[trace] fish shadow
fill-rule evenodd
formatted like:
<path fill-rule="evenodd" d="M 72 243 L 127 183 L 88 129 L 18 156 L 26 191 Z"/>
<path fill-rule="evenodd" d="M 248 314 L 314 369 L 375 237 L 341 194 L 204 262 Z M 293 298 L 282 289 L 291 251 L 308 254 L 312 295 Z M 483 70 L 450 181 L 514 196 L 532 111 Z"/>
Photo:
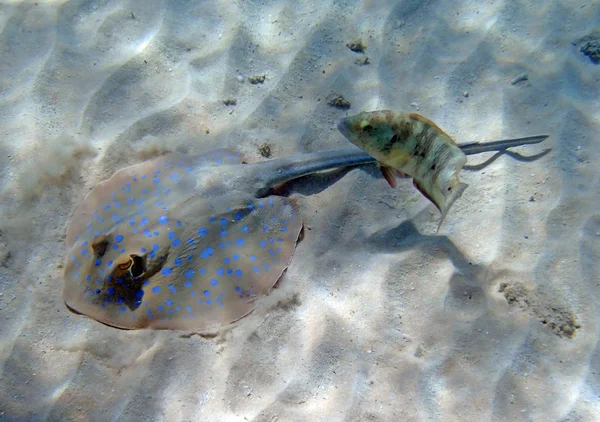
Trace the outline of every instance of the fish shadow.
<path fill-rule="evenodd" d="M 434 234 L 425 234 L 421 233 L 412 221 L 408 220 L 393 228 L 388 230 L 377 232 L 365 238 L 364 243 L 369 246 L 368 250 L 387 253 L 397 253 L 411 250 L 418 249 L 432 256 L 438 256 L 441 252 L 449 258 L 455 268 L 462 272 L 471 272 L 473 269 L 473 263 L 446 235 Z"/>

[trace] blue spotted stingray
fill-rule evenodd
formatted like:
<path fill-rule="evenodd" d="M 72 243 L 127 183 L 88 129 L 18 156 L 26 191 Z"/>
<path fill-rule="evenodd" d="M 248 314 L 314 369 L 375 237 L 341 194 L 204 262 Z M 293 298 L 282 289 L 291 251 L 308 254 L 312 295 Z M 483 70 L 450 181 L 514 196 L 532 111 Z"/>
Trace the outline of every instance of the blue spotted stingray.
<path fill-rule="evenodd" d="M 302 226 L 302 219 L 294 200 L 270 194 L 273 188 L 292 179 L 322 170 L 373 162 L 374 158 L 355 148 L 299 155 L 245 165 L 239 152 L 222 148 L 196 157 L 172 153 L 117 171 L 111 178 L 94 187 L 74 212 L 67 231 L 67 249 L 63 297 L 68 308 L 110 326 L 127 329 L 173 329 L 199 331 L 216 328 L 238 320 L 251 312 L 257 299 L 268 294 L 290 263 Z M 482 144 L 471 144 L 463 148 L 466 154 L 482 152 Z M 501 149 L 522 143 L 495 144 L 488 149 Z"/>

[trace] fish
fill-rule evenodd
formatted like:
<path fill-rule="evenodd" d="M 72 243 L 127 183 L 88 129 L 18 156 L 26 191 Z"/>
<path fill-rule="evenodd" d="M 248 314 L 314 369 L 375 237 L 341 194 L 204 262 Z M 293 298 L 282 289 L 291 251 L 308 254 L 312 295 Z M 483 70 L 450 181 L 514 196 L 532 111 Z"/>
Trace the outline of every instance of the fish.
<path fill-rule="evenodd" d="M 169 153 L 117 171 L 108 179 L 98 183 L 76 207 L 67 225 L 62 297 L 68 310 L 106 325 L 122 329 L 162 329 L 205 332 L 231 324 L 252 312 L 258 300 L 270 293 L 290 264 L 304 224 L 297 200 L 273 194 L 277 188 L 291 180 L 320 171 L 372 163 L 376 160 L 360 148 L 352 148 L 309 153 L 248 164 L 243 154 L 231 148 L 222 148 L 195 155 Z M 477 153 L 542 141 L 532 139 L 500 141 L 489 145 L 476 143 L 465 147 L 465 153 Z"/>
<path fill-rule="evenodd" d="M 342 119 L 337 126 L 340 132 L 351 142 L 375 158 L 380 164 L 383 176 L 393 188 L 396 184 L 395 177 L 412 177 L 415 188 L 432 203 L 442 214 L 440 225 L 453 203 L 462 195 L 468 185 L 459 179 L 459 173 L 467 161 L 466 155 L 451 137 L 447 134 L 432 121 L 416 113 L 403 113 L 386 110 L 364 112 Z"/>

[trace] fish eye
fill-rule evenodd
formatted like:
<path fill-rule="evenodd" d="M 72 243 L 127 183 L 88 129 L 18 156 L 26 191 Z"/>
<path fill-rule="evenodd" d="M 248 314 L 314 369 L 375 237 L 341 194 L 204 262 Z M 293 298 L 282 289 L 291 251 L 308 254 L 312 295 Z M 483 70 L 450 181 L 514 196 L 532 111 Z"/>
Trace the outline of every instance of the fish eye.
<path fill-rule="evenodd" d="M 146 267 L 144 258 L 140 256 L 136 255 L 130 255 L 132 259 L 131 263 L 132 263 L 131 269 L 130 270 L 133 277 L 139 277 L 146 272 Z"/>
<path fill-rule="evenodd" d="M 366 125 L 362 128 L 365 132 L 369 132 L 373 130 L 373 126 L 369 124 Z"/>

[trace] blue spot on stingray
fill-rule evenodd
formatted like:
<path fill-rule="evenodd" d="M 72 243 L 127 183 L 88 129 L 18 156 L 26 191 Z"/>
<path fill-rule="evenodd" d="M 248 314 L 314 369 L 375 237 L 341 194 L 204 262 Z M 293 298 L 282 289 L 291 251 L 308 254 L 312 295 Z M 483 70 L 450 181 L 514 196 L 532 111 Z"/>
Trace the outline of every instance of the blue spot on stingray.
<path fill-rule="evenodd" d="M 160 170 L 156 169 L 157 170 L 154 170 L 155 175 L 156 174 L 160 173 Z"/>
<path fill-rule="evenodd" d="M 197 294 L 194 292 L 190 292 L 190 296 L 193 297 Z"/>
<path fill-rule="evenodd" d="M 112 266 L 113 262 L 114 261 L 110 261 L 107 263 L 107 267 L 108 267 Z"/>
<path fill-rule="evenodd" d="M 192 286 L 192 282 L 188 280 L 189 281 L 185 281 L 184 283 L 184 287 L 186 288 L 190 288 Z"/>
<path fill-rule="evenodd" d="M 273 200 L 270 199 L 269 198 L 268 203 L 272 208 L 274 205 L 274 204 Z"/>
<path fill-rule="evenodd" d="M 266 226 L 263 226 L 263 230 L 264 232 L 268 232 L 269 230 L 268 226 L 264 225 Z"/>
<path fill-rule="evenodd" d="M 242 270 L 238 269 L 235 271 L 235 275 L 238 277 L 241 277 L 243 274 Z"/>
<path fill-rule="evenodd" d="M 168 306 L 172 306 L 173 302 L 169 299 L 168 298 L 165 302 L 166 305 Z"/>
<path fill-rule="evenodd" d="M 202 268 L 201 270 L 200 268 L 200 274 L 202 275 L 206 274 L 206 269 Z"/>
<path fill-rule="evenodd" d="M 124 299 L 120 297 L 117 299 L 117 303 L 120 304 L 122 304 L 124 301 Z"/>
<path fill-rule="evenodd" d="M 107 289 L 107 293 L 110 295 L 114 295 L 115 293 L 115 289 L 112 287 L 111 287 Z"/>
<path fill-rule="evenodd" d="M 222 226 L 226 226 L 228 223 L 229 222 L 225 219 L 223 217 L 220 221 L 220 225 Z"/>
<path fill-rule="evenodd" d="M 248 210 L 252 211 L 255 207 L 253 204 L 249 204 L 247 207 Z"/>
<path fill-rule="evenodd" d="M 234 272 L 233 271 L 230 267 L 227 271 L 227 274 L 230 275 Z"/>
<path fill-rule="evenodd" d="M 180 239 L 178 238 L 174 240 L 173 239 L 172 246 L 174 247 L 178 246 L 180 243 Z"/>
<path fill-rule="evenodd" d="M 186 271 L 185 274 L 184 274 L 186 278 L 192 278 L 194 276 L 195 272 L 194 270 L 190 269 Z"/>
<path fill-rule="evenodd" d="M 182 309 L 180 307 L 176 307 L 175 310 L 176 311 L 178 312 Z"/>
<path fill-rule="evenodd" d="M 111 219 L 117 219 L 119 218 L 119 214 L 115 214 L 111 216 Z"/>
<path fill-rule="evenodd" d="M 193 311 L 191 310 L 193 309 L 189 306 L 186 306 L 186 310 L 189 312 Z"/>
<path fill-rule="evenodd" d="M 257 259 L 256 256 L 252 255 L 249 256 L 250 260 L 255 261 Z"/>
<path fill-rule="evenodd" d="M 168 221 L 168 217 L 166 216 L 160 216 L 158 219 L 159 224 L 166 224 Z"/>
<path fill-rule="evenodd" d="M 262 201 L 260 202 L 259 203 L 259 208 L 264 208 L 264 205 Z"/>
<path fill-rule="evenodd" d="M 255 266 L 254 268 L 253 266 L 253 271 L 256 273 L 260 273 L 260 269 L 259 268 Z"/>
<path fill-rule="evenodd" d="M 172 274 L 172 269 L 168 267 L 166 267 L 161 270 L 161 274 L 165 276 L 168 276 Z"/>
<path fill-rule="evenodd" d="M 239 287 L 235 287 L 235 290 L 237 293 L 241 293 L 242 291 L 243 290 Z"/>
<path fill-rule="evenodd" d="M 227 235 L 227 231 L 225 230 L 221 230 L 220 235 L 223 237 Z"/>
<path fill-rule="evenodd" d="M 239 260 L 239 258 L 240 258 L 238 254 L 234 254 L 232 257 L 233 260 Z"/>
<path fill-rule="evenodd" d="M 143 231 L 144 235 L 145 235 L 149 238 L 153 237 L 152 236 L 151 232 L 148 230 L 146 229 Z"/>
<path fill-rule="evenodd" d="M 154 259 L 156 256 L 156 252 L 154 251 L 150 251 L 148 255 L 150 258 Z"/>
<path fill-rule="evenodd" d="M 230 258 L 224 258 L 223 263 L 224 261 L 224 264 L 228 265 L 230 262 Z"/>
<path fill-rule="evenodd" d="M 101 265 L 101 259 L 97 259 L 95 262 L 95 266 L 98 267 Z"/>
<path fill-rule="evenodd" d="M 175 238 L 175 234 L 174 232 L 170 232 L 168 235 L 168 239 L 171 240 L 173 240 Z"/>
<path fill-rule="evenodd" d="M 205 228 L 200 228 L 199 230 L 198 228 L 197 234 L 200 236 L 205 236 L 207 233 L 207 229 Z"/>
<path fill-rule="evenodd" d="M 243 246 L 245 242 L 244 239 L 240 238 L 239 238 L 236 240 L 236 244 L 239 246 Z"/>
<path fill-rule="evenodd" d="M 124 238 L 124 236 L 120 234 L 115 237 L 115 241 L 118 243 L 122 241 Z"/>
<path fill-rule="evenodd" d="M 89 275 L 86 276 L 86 281 L 90 282 L 89 281 L 91 280 L 91 276 Z"/>
<path fill-rule="evenodd" d="M 217 275 L 219 276 L 223 276 L 225 272 L 223 268 L 218 268 L 216 272 Z"/>
<path fill-rule="evenodd" d="M 88 242 L 86 241 L 84 241 L 81 246 L 83 247 L 87 246 Z"/>
<path fill-rule="evenodd" d="M 200 254 L 202 258 L 207 259 L 214 253 L 214 249 L 210 247 L 205 249 Z"/>
<path fill-rule="evenodd" d="M 210 296 L 210 291 L 206 290 L 203 292 L 204 297 L 205 296 Z"/>
<path fill-rule="evenodd" d="M 152 233 L 155 235 L 153 236 L 158 236 L 159 234 L 160 233 L 156 231 Z"/>
<path fill-rule="evenodd" d="M 259 243 L 261 247 L 266 247 L 267 245 L 266 241 L 262 240 L 259 242 Z"/>
<path fill-rule="evenodd" d="M 287 232 L 287 228 L 286 227 L 282 227 L 281 230 L 283 232 Z"/>
<path fill-rule="evenodd" d="M 155 286 L 152 288 L 152 292 L 156 294 L 160 292 L 161 289 L 160 286 Z"/>
<path fill-rule="evenodd" d="M 176 224 L 178 227 L 181 227 L 182 225 L 181 221 L 177 221 Z"/>
<path fill-rule="evenodd" d="M 144 291 L 142 290 L 138 290 L 135 294 L 136 299 L 140 300 L 144 295 Z"/>
<path fill-rule="evenodd" d="M 164 310 L 164 306 L 160 305 L 157 307 L 158 312 L 159 311 L 163 311 Z"/>
<path fill-rule="evenodd" d="M 235 214 L 234 218 L 236 221 L 240 221 L 243 217 L 242 213 L 240 212 L 239 212 Z"/>
<path fill-rule="evenodd" d="M 173 284 L 169 284 L 168 286 L 169 290 L 173 293 L 176 293 L 177 291 L 174 285 Z"/>
<path fill-rule="evenodd" d="M 220 246 L 221 249 L 223 249 L 227 246 L 223 243 L 221 243 Z"/>
<path fill-rule="evenodd" d="M 211 278 L 210 283 L 212 286 L 216 286 L 218 285 L 218 281 L 216 279 L 212 279 Z"/>
<path fill-rule="evenodd" d="M 211 300 L 208 299 L 204 302 L 208 305 L 210 305 L 211 304 Z"/>
<path fill-rule="evenodd" d="M 81 251 L 81 255 L 86 255 L 88 253 L 88 249 L 86 248 L 85 248 Z"/>
<path fill-rule="evenodd" d="M 180 259 L 179 257 L 174 260 L 174 265 L 178 266 L 181 265 L 182 262 L 181 257 Z"/>
<path fill-rule="evenodd" d="M 186 241 L 188 245 L 193 245 L 195 243 L 194 239 L 190 238 L 191 239 L 187 239 L 187 241 Z"/>
<path fill-rule="evenodd" d="M 145 217 L 141 219 L 140 224 L 141 227 L 145 226 L 147 223 L 148 225 L 149 219 L 146 217 Z"/>
<path fill-rule="evenodd" d="M 106 205 L 104 208 L 106 210 L 108 210 L 112 207 L 110 205 Z"/>
<path fill-rule="evenodd" d="M 263 263 L 263 267 L 268 271 L 270 271 L 270 267 L 268 265 L 264 264 Z"/>
<path fill-rule="evenodd" d="M 248 226 L 245 225 L 241 227 L 242 232 L 243 232 L 247 233 L 248 231 Z"/>
<path fill-rule="evenodd" d="M 213 223 L 214 222 L 217 220 L 213 217 L 210 217 L 209 220 L 209 222 Z M 213 208 L 213 206 L 210 207 Z"/>
<path fill-rule="evenodd" d="M 160 245 L 155 243 L 155 244 L 152 245 L 152 250 L 154 251 L 158 251 L 160 247 Z"/>

